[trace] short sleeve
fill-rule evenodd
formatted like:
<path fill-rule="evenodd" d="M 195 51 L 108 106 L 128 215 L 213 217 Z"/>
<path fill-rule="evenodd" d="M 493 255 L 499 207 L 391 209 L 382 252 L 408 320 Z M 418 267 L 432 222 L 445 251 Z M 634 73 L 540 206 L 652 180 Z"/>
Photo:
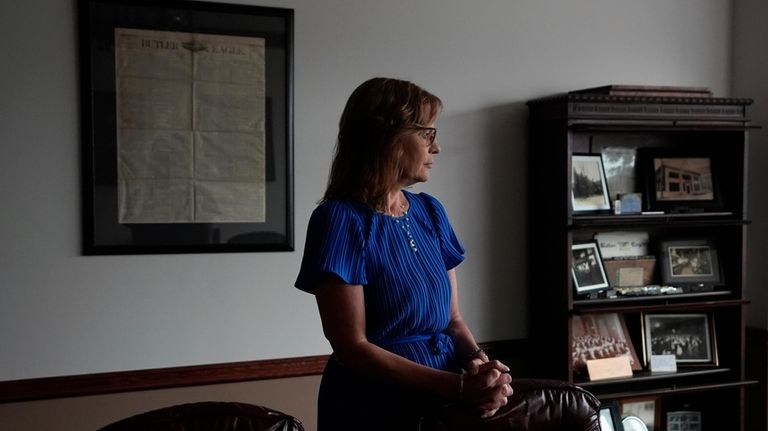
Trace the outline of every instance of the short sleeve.
<path fill-rule="evenodd" d="M 442 257 L 447 271 L 455 267 L 463 261 L 465 249 L 459 241 L 451 225 L 446 212 L 443 206 L 437 199 L 430 195 L 425 193 L 420 193 L 428 209 L 440 243 Z"/>
<path fill-rule="evenodd" d="M 299 274 L 295 283 L 296 288 L 313 294 L 318 285 L 329 276 L 336 276 L 349 284 L 367 284 L 365 269 L 365 240 L 363 228 L 363 214 L 350 203 L 337 201 L 326 201 L 316 208 L 310 218 L 308 226 L 305 247 Z"/>

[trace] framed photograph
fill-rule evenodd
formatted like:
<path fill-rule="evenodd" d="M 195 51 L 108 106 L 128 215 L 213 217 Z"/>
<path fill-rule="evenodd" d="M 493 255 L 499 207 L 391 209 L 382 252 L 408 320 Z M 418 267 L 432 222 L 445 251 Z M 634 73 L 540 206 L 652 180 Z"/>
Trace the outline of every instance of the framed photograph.
<path fill-rule="evenodd" d="M 667 413 L 667 431 L 702 431 L 701 420 L 701 412 L 695 411 L 673 411 Z"/>
<path fill-rule="evenodd" d="M 655 431 L 660 429 L 660 408 L 659 404 L 660 398 L 659 396 L 627 398 L 620 400 L 621 418 L 632 416 L 639 418 L 643 423 L 647 427 L 648 431 Z"/>
<path fill-rule="evenodd" d="M 695 154 L 678 150 L 655 148 L 645 148 L 640 150 L 638 154 L 642 171 L 644 188 L 643 193 L 645 197 L 647 209 L 651 211 L 663 211 L 673 213 L 683 213 L 717 211 L 722 209 L 722 202 L 719 190 L 719 180 L 716 159 L 706 154 Z"/>
<path fill-rule="evenodd" d="M 660 243 L 662 260 L 661 264 L 663 284 L 675 286 L 686 285 L 717 285 L 722 284 L 719 261 L 717 251 L 713 243 L 707 240 L 677 240 L 673 241 L 664 241 Z"/>
<path fill-rule="evenodd" d="M 635 171 L 635 166 L 637 154 L 637 149 L 633 147 L 618 147 L 608 146 L 600 149 L 604 166 L 608 188 L 611 193 L 611 199 L 617 195 L 633 193 L 637 192 L 636 188 Z"/>
<path fill-rule="evenodd" d="M 573 154 L 571 159 L 572 181 L 572 208 L 574 213 L 589 213 L 610 212 L 611 206 L 602 157 L 600 154 Z"/>
<path fill-rule="evenodd" d="M 571 320 L 572 358 L 573 369 L 581 371 L 586 369 L 586 364 L 588 360 L 609 358 L 625 356 L 629 358 L 632 369 L 637 371 L 643 369 L 628 333 L 623 316 L 616 313 L 596 313 L 592 314 L 574 315 Z"/>
<path fill-rule="evenodd" d="M 611 400 L 602 402 L 599 411 L 599 423 L 601 431 L 622 431 L 621 422 L 621 418 L 619 412 L 619 405 L 617 400 Z"/>
<path fill-rule="evenodd" d="M 293 9 L 188 1 L 164 0 L 141 2 L 126 0 L 78 0 L 82 114 L 83 254 L 128 254 L 293 251 Z"/>
<path fill-rule="evenodd" d="M 651 355 L 675 355 L 676 364 L 697 365 L 718 365 L 714 321 L 708 313 L 653 314 L 649 313 L 643 315 L 643 355 L 646 365 L 650 362 Z"/>
<path fill-rule="evenodd" d="M 572 244 L 572 273 L 574 286 L 578 294 L 604 289 L 609 287 L 608 279 L 602 261 L 597 242 L 586 242 L 588 243 Z"/>

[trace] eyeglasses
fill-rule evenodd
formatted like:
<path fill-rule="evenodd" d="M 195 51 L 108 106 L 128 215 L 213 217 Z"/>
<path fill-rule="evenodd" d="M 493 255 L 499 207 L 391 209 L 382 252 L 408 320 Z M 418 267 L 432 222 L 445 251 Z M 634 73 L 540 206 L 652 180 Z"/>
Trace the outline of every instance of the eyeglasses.
<path fill-rule="evenodd" d="M 419 131 L 416 134 L 423 139 L 425 139 L 429 145 L 434 144 L 436 138 L 437 128 L 418 125 L 414 125 L 409 128 Z"/>

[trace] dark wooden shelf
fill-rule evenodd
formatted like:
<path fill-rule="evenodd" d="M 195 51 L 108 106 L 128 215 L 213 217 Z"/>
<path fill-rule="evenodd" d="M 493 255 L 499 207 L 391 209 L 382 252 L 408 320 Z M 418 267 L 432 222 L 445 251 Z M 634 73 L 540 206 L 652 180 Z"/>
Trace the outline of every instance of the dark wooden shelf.
<path fill-rule="evenodd" d="M 599 393 L 594 394 L 601 400 L 608 400 L 626 397 L 641 397 L 663 395 L 682 394 L 699 392 L 740 388 L 760 383 L 755 380 L 739 380 L 736 381 L 711 384 L 680 386 L 675 386 L 648 390 L 619 392 Z"/>
<path fill-rule="evenodd" d="M 678 369 L 678 372 L 672 373 L 653 373 L 646 371 L 635 372 L 633 377 L 612 379 L 593 381 L 581 381 L 575 380 L 574 383 L 582 387 L 590 390 L 595 387 L 602 387 L 616 385 L 622 385 L 652 381 L 671 381 L 697 376 L 706 376 L 725 375 L 732 372 L 731 368 L 723 367 L 715 368 L 692 368 Z"/>
<path fill-rule="evenodd" d="M 575 229 L 602 227 L 660 226 L 684 226 L 688 227 L 695 226 L 734 226 L 751 224 L 750 220 L 733 217 L 733 212 L 708 212 L 706 213 L 654 214 L 638 215 L 617 215 L 609 214 L 587 215 L 573 215 L 569 227 Z"/>
<path fill-rule="evenodd" d="M 748 121 L 744 122 L 722 121 L 687 121 L 663 120 L 659 121 L 637 120 L 572 120 L 569 124 L 568 128 L 572 130 L 584 132 L 594 131 L 598 132 L 615 131 L 619 132 L 624 131 L 634 132 L 639 131 L 655 132 L 660 131 L 742 131 L 749 129 L 758 129 L 761 127 L 748 124 Z"/>
<path fill-rule="evenodd" d="M 726 290 L 720 292 L 710 292 L 670 295 L 662 295 L 650 297 L 634 297 L 610 299 L 580 300 L 574 300 L 572 310 L 577 313 L 604 312 L 662 311 L 676 309 L 697 310 L 747 305 L 750 301 L 743 299 L 719 299 L 709 300 L 709 298 L 732 294 Z M 697 301 L 692 299 L 702 299 Z"/>

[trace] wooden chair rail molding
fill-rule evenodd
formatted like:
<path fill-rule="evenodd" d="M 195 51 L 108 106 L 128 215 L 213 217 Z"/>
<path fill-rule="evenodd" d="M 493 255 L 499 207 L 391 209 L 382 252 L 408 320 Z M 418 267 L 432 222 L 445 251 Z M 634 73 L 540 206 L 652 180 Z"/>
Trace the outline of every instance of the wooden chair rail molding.
<path fill-rule="evenodd" d="M 30 379 L 0 382 L 0 403 L 70 397 L 166 388 L 228 383 L 304 376 L 321 374 L 328 359 L 328 355 L 239 362 L 141 370 Z"/>
<path fill-rule="evenodd" d="M 312 356 L 202 365 L 67 376 L 29 379 L 10 381 L 0 381 L 0 403 L 6 403 L 135 391 L 217 384 L 318 375 L 322 373 L 329 355 Z M 480 345 L 493 357 L 506 357 L 512 351 L 524 351 L 516 348 L 520 340 L 512 340 L 486 343 Z"/>

